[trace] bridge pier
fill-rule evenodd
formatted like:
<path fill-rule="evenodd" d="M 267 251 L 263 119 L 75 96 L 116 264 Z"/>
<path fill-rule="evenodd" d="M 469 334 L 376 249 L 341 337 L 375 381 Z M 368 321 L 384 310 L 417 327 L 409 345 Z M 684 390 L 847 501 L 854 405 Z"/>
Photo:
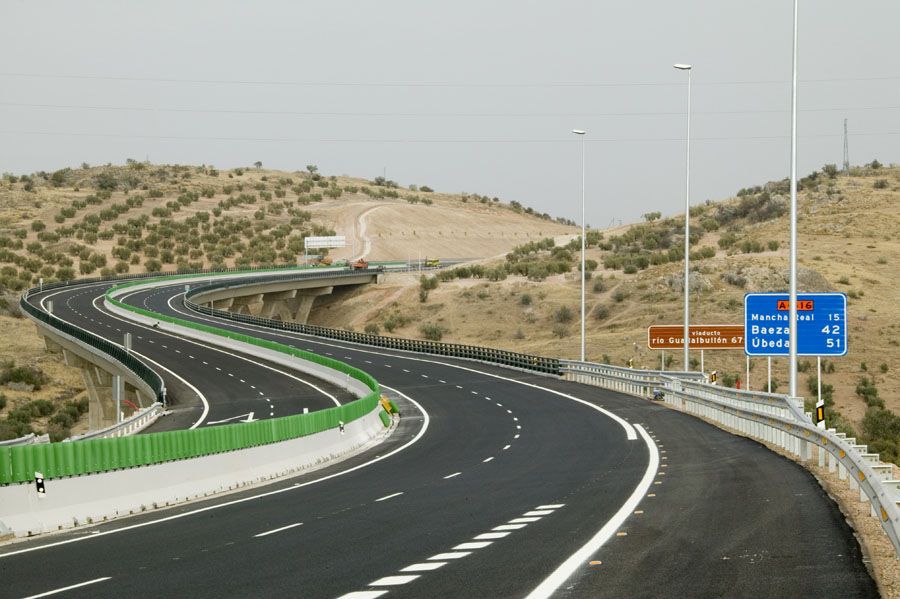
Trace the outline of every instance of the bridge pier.
<path fill-rule="evenodd" d="M 232 297 L 231 311 L 241 314 L 247 314 L 255 316 L 259 315 L 263 305 L 263 294 L 261 293 L 256 294 L 236 297 Z"/>

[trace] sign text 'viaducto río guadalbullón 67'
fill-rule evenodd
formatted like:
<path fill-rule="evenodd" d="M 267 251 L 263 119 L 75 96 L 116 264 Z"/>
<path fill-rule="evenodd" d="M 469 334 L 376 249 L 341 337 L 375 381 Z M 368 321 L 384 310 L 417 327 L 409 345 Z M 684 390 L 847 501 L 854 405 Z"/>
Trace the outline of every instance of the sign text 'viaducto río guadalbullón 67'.
<path fill-rule="evenodd" d="M 744 349 L 744 327 L 740 325 L 689 325 L 689 347 L 695 349 Z M 648 328 L 648 348 L 653 349 L 681 349 L 684 345 L 683 325 L 653 325 Z"/>

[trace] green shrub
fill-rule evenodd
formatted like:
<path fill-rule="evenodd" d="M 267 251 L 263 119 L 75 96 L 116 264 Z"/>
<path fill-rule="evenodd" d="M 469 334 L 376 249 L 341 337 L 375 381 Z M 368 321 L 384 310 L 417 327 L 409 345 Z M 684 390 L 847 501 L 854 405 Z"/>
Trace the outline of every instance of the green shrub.
<path fill-rule="evenodd" d="M 888 181 L 885 179 L 879 179 L 874 182 L 873 187 L 876 189 L 886 189 L 888 186 Z"/>
<path fill-rule="evenodd" d="M 571 322 L 574 318 L 574 313 L 570 307 L 566 306 L 562 306 L 556 310 L 553 315 L 555 322 L 560 323 L 567 323 Z"/>
<path fill-rule="evenodd" d="M 365 325 L 364 330 L 365 333 L 373 335 L 380 335 L 380 329 L 376 323 L 369 323 Z"/>
<path fill-rule="evenodd" d="M 524 293 L 520 296 L 519 301 L 520 305 L 525 306 L 529 306 L 531 305 L 533 300 L 531 295 L 527 293 Z"/>
<path fill-rule="evenodd" d="M 445 331 L 441 326 L 431 323 L 425 323 L 420 326 L 420 332 L 423 336 L 426 339 L 434 341 L 440 341 L 442 338 Z"/>
<path fill-rule="evenodd" d="M 595 307 L 593 311 L 593 314 L 596 319 L 601 321 L 605 320 L 609 317 L 610 311 L 608 306 L 600 304 Z"/>
<path fill-rule="evenodd" d="M 9 362 L 3 365 L 2 372 L 0 372 L 0 385 L 4 385 L 11 382 L 16 383 L 21 383 L 33 386 L 35 390 L 39 390 L 49 379 L 39 368 L 27 365 L 23 366 L 16 366 L 14 362 Z"/>

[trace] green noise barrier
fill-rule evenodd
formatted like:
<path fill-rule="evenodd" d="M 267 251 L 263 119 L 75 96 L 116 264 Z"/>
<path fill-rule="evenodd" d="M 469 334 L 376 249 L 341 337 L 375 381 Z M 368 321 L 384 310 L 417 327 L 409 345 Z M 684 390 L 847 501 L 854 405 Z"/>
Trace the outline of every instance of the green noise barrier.
<path fill-rule="evenodd" d="M 367 373 L 336 360 L 273 342 L 175 318 L 131 306 L 109 298 L 109 294 L 121 288 L 149 282 L 143 279 L 113 288 L 106 295 L 113 304 L 142 315 L 287 354 L 337 370 L 365 384 L 373 392 L 350 403 L 305 414 L 199 429 L 172 431 L 133 436 L 62 443 L 40 444 L 0 448 L 0 484 L 20 483 L 33 480 L 36 471 L 50 479 L 111 471 L 198 457 L 249 448 L 293 439 L 337 428 L 341 422 L 347 423 L 365 416 L 379 405 L 380 388 L 376 380 Z M 104 340 L 110 347 L 100 346 L 95 339 L 81 339 L 85 334 L 77 328 L 78 338 L 102 350 L 121 348 Z M 59 328 L 67 324 L 55 319 L 37 318 Z M 23 301 L 41 315 L 46 313 Z"/>

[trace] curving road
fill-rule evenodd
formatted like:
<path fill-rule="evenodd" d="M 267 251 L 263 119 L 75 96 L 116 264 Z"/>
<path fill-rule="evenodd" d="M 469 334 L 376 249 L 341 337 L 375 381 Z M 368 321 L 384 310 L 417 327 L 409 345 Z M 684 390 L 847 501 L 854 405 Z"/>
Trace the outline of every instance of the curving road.
<path fill-rule="evenodd" d="M 694 418 L 653 403 L 586 386 L 470 362 L 405 354 L 216 321 L 217 326 L 246 332 L 345 360 L 373 374 L 400 402 L 402 425 L 383 443 L 347 461 L 263 487 L 105 525 L 0 547 L 0 596 L 23 597 L 87 582 L 65 594 L 88 596 L 145 596 L 240 597 L 262 594 L 274 597 L 520 597 L 527 596 L 602 597 L 865 597 L 878 596 L 851 531 L 836 506 L 807 471 L 750 440 L 736 437 Z M 236 357 L 203 353 L 224 370 L 214 374 L 191 359 L 170 359 L 177 340 L 168 336 L 166 351 L 160 351 L 161 338 L 146 336 L 134 347 L 203 390 L 213 410 L 243 410 L 250 398 L 223 371 L 240 368 Z M 92 302 L 102 287 L 69 290 L 56 296 L 56 315 L 101 333 L 118 326 Z M 181 285 L 130 296 L 129 302 L 205 322 L 209 317 L 192 314 L 181 304 Z M 243 373 L 298 391 L 296 386 L 250 363 L 240 362 Z M 71 299 L 72 313 L 62 310 Z"/>

